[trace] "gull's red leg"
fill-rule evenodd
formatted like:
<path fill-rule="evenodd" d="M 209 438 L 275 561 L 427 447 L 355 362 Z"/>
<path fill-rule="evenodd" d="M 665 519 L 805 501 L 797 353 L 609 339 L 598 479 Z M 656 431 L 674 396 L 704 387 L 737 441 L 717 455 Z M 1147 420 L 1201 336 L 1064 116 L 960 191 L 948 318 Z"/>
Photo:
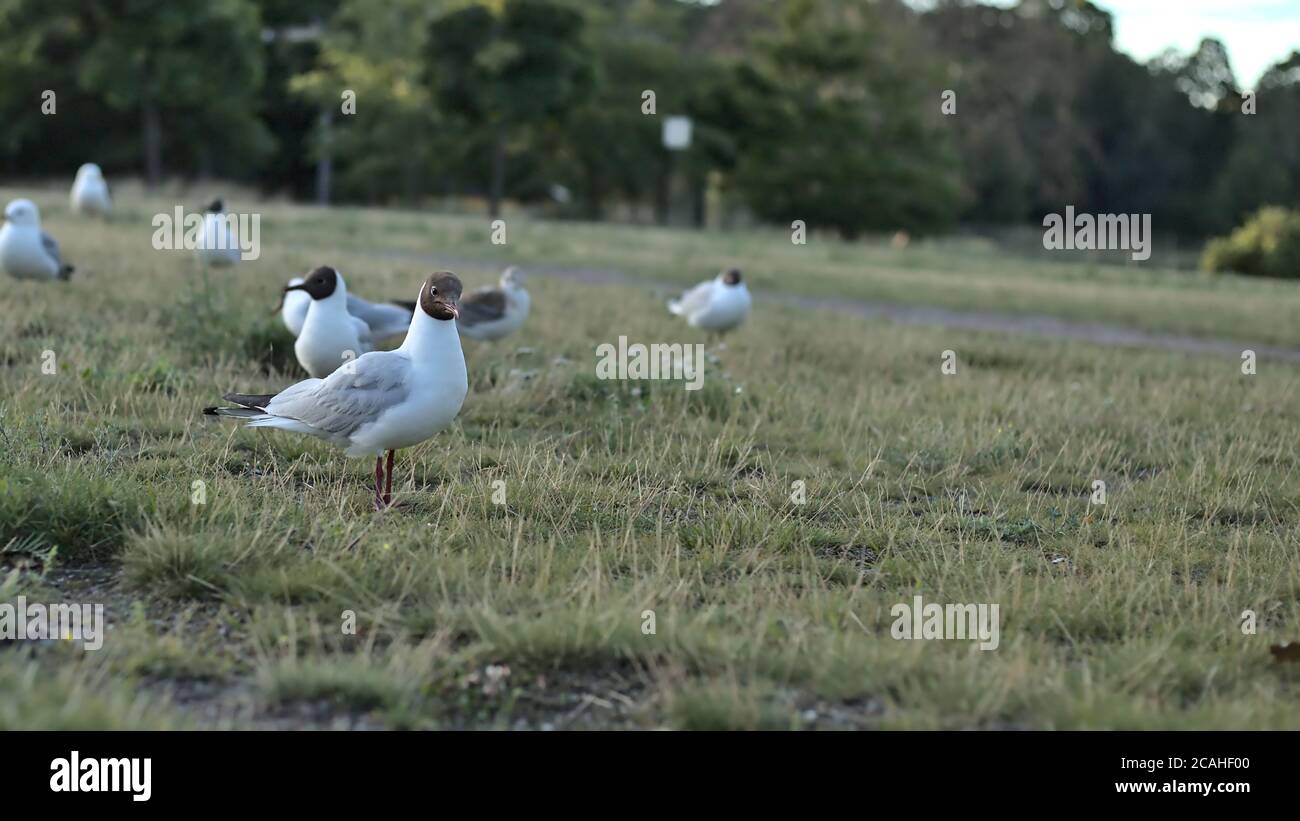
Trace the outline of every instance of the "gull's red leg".
<path fill-rule="evenodd" d="M 376 459 L 375 476 L 375 508 L 377 512 L 383 508 L 381 496 L 382 482 L 382 471 L 383 463 L 382 456 L 377 455 Z"/>
<path fill-rule="evenodd" d="M 386 506 L 391 504 L 392 477 L 394 465 L 395 451 L 390 449 L 387 453 L 386 478 L 384 496 L 384 502 Z"/>

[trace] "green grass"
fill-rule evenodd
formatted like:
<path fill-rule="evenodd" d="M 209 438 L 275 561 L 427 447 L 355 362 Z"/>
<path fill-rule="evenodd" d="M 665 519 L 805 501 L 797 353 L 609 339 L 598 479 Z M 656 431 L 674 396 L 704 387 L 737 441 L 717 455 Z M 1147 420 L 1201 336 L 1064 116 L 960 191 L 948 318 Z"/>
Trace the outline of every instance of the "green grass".
<path fill-rule="evenodd" d="M 1154 329 L 1296 343 L 1297 287 L 1145 270 L 1040 265 L 935 245 L 903 251 L 819 239 L 797 249 L 777 234 L 707 234 L 510 221 L 508 246 L 492 247 L 484 219 L 263 205 L 261 260 L 201 276 L 188 254 L 152 251 L 148 217 L 170 206 L 126 193 L 110 226 L 69 217 L 60 194 L 38 195 L 48 225 L 81 271 L 69 285 L 6 281 L 0 318 L 0 598 L 104 602 L 111 629 L 100 652 L 56 642 L 0 645 L 0 727 L 941 728 L 1300 728 L 1300 667 L 1274 663 L 1267 646 L 1300 637 L 1299 368 L 1261 359 L 1258 375 L 1244 376 L 1233 357 L 1193 356 L 875 322 L 763 304 L 706 369 L 704 389 L 595 380 L 596 345 L 616 341 L 705 342 L 669 318 L 652 288 L 533 278 L 534 312 L 522 334 L 490 347 L 467 342 L 471 395 L 452 429 L 398 456 L 395 510 L 370 512 L 370 465 L 298 436 L 242 429 L 198 414 L 227 390 L 276 391 L 299 378 L 288 338 L 269 314 L 283 280 L 319 263 L 337 264 L 360 294 L 411 299 L 427 267 L 418 254 L 480 261 L 454 267 L 470 287 L 494 279 L 499 261 L 618 269 L 661 281 L 690 281 L 734 261 L 763 288 L 1066 315 Z M 927 602 L 999 604 L 1000 647 L 983 653 L 968 641 L 894 641 L 890 608 L 921 593 Z M 944 349 L 958 353 L 957 375 L 939 373 Z M 1089 504 L 1094 480 L 1107 483 L 1106 505 Z M 1258 614 L 1257 635 L 1239 629 L 1245 609 Z M 40 372 L 45 350 L 56 353 L 57 374 Z M 806 505 L 791 503 L 793 482 L 805 482 Z M 492 503 L 495 481 L 505 481 L 506 505 Z M 655 633 L 642 632 L 644 611 L 655 611 Z"/>

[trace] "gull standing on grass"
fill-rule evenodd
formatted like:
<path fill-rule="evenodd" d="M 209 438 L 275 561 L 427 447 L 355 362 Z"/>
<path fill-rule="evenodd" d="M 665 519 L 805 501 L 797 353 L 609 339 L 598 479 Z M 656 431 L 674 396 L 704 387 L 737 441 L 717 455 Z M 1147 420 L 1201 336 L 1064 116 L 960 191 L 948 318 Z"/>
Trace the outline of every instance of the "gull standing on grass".
<path fill-rule="evenodd" d="M 349 292 L 346 305 L 348 313 L 365 324 L 371 339 L 377 341 L 404 334 L 409 326 L 414 308 L 414 303 L 373 303 Z M 300 335 L 312 300 L 306 292 L 293 287 L 304 283 L 304 278 L 296 277 L 290 280 L 284 290 L 278 311 L 285 326 L 296 338 Z"/>
<path fill-rule="evenodd" d="M 212 266 L 232 266 L 240 260 L 241 256 L 238 234 L 231 230 L 225 211 L 223 201 L 219 198 L 208 205 L 205 210 L 199 244 L 196 250 L 200 262 Z"/>
<path fill-rule="evenodd" d="M 246 419 L 249 427 L 270 427 L 315 436 L 342 448 L 349 457 L 375 455 L 375 506 L 378 511 L 391 504 L 392 476 L 395 451 L 422 442 L 450 425 L 461 409 L 468 390 L 466 366 L 456 325 L 461 284 L 455 274 L 440 272 L 428 276 L 421 287 L 405 340 L 397 350 L 366 353 L 355 361 L 353 368 L 341 368 L 325 379 L 307 379 L 273 395 L 226 394 L 224 398 L 238 407 L 208 407 L 203 413 Z"/>
<path fill-rule="evenodd" d="M 739 326 L 746 318 L 750 312 L 752 300 L 739 270 L 733 268 L 722 273 L 714 279 L 702 283 L 689 290 L 679 298 L 668 303 L 669 311 L 675 315 L 684 317 L 690 326 L 720 334 Z"/>
<path fill-rule="evenodd" d="M 527 318 L 530 307 L 530 296 L 523 286 L 525 275 L 512 265 L 503 272 L 496 288 L 482 288 L 470 293 L 462 300 L 460 329 L 462 334 L 481 341 L 492 341 L 500 339 L 518 330 Z"/>
<path fill-rule="evenodd" d="M 313 377 L 324 377 L 372 349 L 372 337 L 366 323 L 348 312 L 348 294 L 343 277 L 333 267 L 323 266 L 311 271 L 304 280 L 286 287 L 286 296 L 301 291 L 309 297 L 309 304 L 294 347 L 296 356 L 301 366 Z"/>
<path fill-rule="evenodd" d="M 0 230 L 0 267 L 16 278 L 45 280 L 56 279 L 67 280 L 75 270 L 73 266 L 62 261 L 57 242 L 41 229 L 39 211 L 34 203 L 26 199 L 15 199 L 8 204 L 4 212 L 4 223 Z"/>
<path fill-rule="evenodd" d="M 93 163 L 85 163 L 78 170 L 70 193 L 71 207 L 74 212 L 93 216 L 106 217 L 112 209 L 109 189 L 99 166 Z"/>

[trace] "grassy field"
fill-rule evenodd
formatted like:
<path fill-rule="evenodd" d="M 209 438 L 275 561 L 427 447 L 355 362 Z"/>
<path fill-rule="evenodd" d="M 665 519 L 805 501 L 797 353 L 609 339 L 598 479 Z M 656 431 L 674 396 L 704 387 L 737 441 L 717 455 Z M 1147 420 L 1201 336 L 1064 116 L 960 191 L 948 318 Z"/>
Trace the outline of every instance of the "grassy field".
<path fill-rule="evenodd" d="M 205 727 L 516 728 L 1300 728 L 1300 666 L 1274 663 L 1267 647 L 1300 638 L 1299 367 L 1262 359 L 1254 376 L 1234 360 L 868 321 L 767 303 L 713 355 L 698 393 L 673 382 L 598 381 L 595 348 L 604 341 L 706 342 L 668 316 L 653 288 L 533 278 L 534 314 L 521 334 L 491 346 L 466 341 L 471 393 L 455 427 L 398 457 L 396 509 L 370 511 L 371 461 L 347 459 L 323 443 L 200 417 L 223 391 L 273 392 L 300 378 L 288 335 L 270 313 L 282 281 L 317 264 L 338 265 L 358 293 L 413 300 L 429 254 L 473 261 L 455 268 L 470 287 L 493 280 L 502 262 L 613 269 L 660 282 L 690 282 L 737 263 L 757 290 L 1037 313 L 1174 332 L 1300 346 L 1300 286 L 1141 269 L 1027 263 L 976 246 L 843 244 L 818 237 L 797 248 L 782 233 L 707 234 L 509 220 L 507 245 L 492 246 L 485 219 L 263 205 L 261 260 L 203 276 L 188 253 L 153 251 L 149 218 L 176 203 L 126 193 L 110 225 L 70 217 L 61 191 L 38 195 L 47 224 L 81 272 L 67 285 L 4 281 L 0 320 L 0 600 L 104 602 L 111 630 L 98 652 L 61 641 L 0 643 L 0 729 Z M 983 652 L 971 641 L 894 641 L 890 608 L 919 594 L 928 602 L 999 604 L 1000 646 Z M 940 373 L 942 351 L 956 352 L 957 374 Z M 1106 504 L 1089 504 L 1096 480 L 1106 482 Z M 1243 610 L 1257 614 L 1257 633 L 1242 632 Z M 54 351 L 57 373 L 42 374 L 43 352 Z M 344 611 L 356 613 L 356 635 L 343 633 Z M 806 503 L 792 502 L 793 483 L 804 482 Z"/>

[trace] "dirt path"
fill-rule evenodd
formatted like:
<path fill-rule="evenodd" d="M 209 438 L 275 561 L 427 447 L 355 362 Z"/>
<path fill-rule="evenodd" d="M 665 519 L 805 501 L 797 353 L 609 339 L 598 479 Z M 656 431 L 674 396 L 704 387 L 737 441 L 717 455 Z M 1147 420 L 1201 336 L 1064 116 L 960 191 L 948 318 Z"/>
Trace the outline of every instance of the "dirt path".
<path fill-rule="evenodd" d="M 1059 339 L 1071 339 L 1101 345 L 1144 348 L 1198 354 L 1216 354 L 1239 358 L 1245 349 L 1253 350 L 1258 358 L 1300 363 L 1300 349 L 1255 344 L 1244 341 L 1142 330 L 1123 326 L 1063 319 L 1046 315 L 1020 314 L 961 310 L 929 305 L 914 305 L 845 298 L 816 297 L 779 292 L 754 291 L 754 299 L 759 302 L 791 305 L 846 314 L 866 319 L 882 319 L 903 324 L 949 327 L 965 330 L 1027 335 Z M 529 263 L 525 268 L 530 274 L 596 285 L 627 285 L 674 293 L 684 289 L 682 284 L 650 279 L 615 270 L 578 268 Z M 352 251 L 364 256 L 421 260 L 442 267 L 494 267 L 502 263 L 488 260 L 397 251 Z"/>

